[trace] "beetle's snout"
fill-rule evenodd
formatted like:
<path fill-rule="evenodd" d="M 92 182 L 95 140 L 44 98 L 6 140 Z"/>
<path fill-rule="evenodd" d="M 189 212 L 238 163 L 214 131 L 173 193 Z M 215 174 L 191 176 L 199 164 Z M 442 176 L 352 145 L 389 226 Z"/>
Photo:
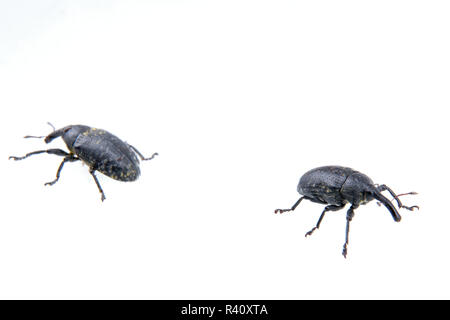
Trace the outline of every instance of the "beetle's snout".
<path fill-rule="evenodd" d="M 388 209 L 391 214 L 394 221 L 399 222 L 401 221 L 401 217 L 400 215 L 392 203 L 387 198 L 383 196 L 380 192 L 376 191 L 374 194 L 375 199 L 379 201 Z"/>
<path fill-rule="evenodd" d="M 62 135 L 60 134 L 58 135 L 54 134 L 58 131 L 54 131 L 56 132 L 53 132 L 47 136 L 46 136 L 44 140 L 47 144 L 56 138 Z"/>
<path fill-rule="evenodd" d="M 64 127 L 64 128 L 54 131 L 45 137 L 44 141 L 46 142 L 44 143 L 49 143 L 56 138 L 57 138 L 63 135 L 69 130 L 70 130 L 70 127 Z"/>

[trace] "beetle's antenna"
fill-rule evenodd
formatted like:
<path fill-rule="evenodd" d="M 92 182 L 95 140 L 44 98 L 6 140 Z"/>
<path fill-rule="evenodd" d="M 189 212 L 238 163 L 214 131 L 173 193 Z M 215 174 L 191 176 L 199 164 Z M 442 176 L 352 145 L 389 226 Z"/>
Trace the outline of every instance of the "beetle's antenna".
<path fill-rule="evenodd" d="M 398 194 L 397 197 L 407 195 L 416 195 L 419 193 L 415 192 L 407 192 L 409 193 Z M 395 199 L 394 197 L 391 201 Z"/>
<path fill-rule="evenodd" d="M 54 126 L 55 125 L 53 125 L 49 122 L 46 123 L 51 126 L 53 128 L 53 132 L 57 130 L 56 129 Z"/>
<path fill-rule="evenodd" d="M 28 136 L 24 136 L 24 138 L 34 138 L 41 139 L 47 137 L 45 136 L 36 136 L 26 135 Z M 47 122 L 48 125 L 52 127 L 54 133 L 56 131 L 55 127 L 49 122 Z"/>

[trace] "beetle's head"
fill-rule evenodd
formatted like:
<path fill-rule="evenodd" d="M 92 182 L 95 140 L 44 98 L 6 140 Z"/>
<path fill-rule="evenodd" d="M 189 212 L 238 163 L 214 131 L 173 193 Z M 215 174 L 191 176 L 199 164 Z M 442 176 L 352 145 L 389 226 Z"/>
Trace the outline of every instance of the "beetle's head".
<path fill-rule="evenodd" d="M 79 135 L 84 132 L 88 130 L 89 128 L 88 126 L 78 125 L 70 125 L 54 131 L 47 136 L 45 137 L 44 142 L 49 143 L 56 138 L 62 136 L 62 138 L 66 144 L 69 149 L 72 150 L 72 147 L 76 140 Z"/>

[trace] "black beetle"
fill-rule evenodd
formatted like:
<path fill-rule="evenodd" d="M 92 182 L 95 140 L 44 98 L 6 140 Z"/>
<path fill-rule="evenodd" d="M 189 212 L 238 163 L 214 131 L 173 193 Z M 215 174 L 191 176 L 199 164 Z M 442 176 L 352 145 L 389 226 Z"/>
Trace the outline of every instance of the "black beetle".
<path fill-rule="evenodd" d="M 53 128 L 53 132 L 46 136 L 25 136 L 25 138 L 45 138 L 44 140 L 47 144 L 58 137 L 62 137 L 70 153 L 60 149 L 50 149 L 31 152 L 22 157 L 10 156 L 9 159 L 20 160 L 24 159 L 32 155 L 43 153 L 53 154 L 64 157 L 57 171 L 55 180 L 45 183 L 45 185 L 54 185 L 59 179 L 61 170 L 66 162 L 72 162 L 81 160 L 88 165 L 90 174 L 92 175 L 100 193 L 102 202 L 106 198 L 104 193 L 96 176 L 94 171 L 98 171 L 116 180 L 123 181 L 135 181 L 140 175 L 139 161 L 136 154 L 143 160 L 150 160 L 159 154 L 155 153 L 149 158 L 145 158 L 137 149 L 105 130 L 95 128 L 83 125 L 70 125 L 57 130 L 49 123 Z"/>
<path fill-rule="evenodd" d="M 382 203 L 389 211 L 396 222 L 400 221 L 401 217 L 394 205 L 380 192 L 384 191 L 388 191 L 394 198 L 397 202 L 399 208 L 404 208 L 410 210 L 415 208 L 419 209 L 418 206 L 407 207 L 401 203 L 399 196 L 410 194 L 417 194 L 413 192 L 397 195 L 386 185 L 375 185 L 369 177 L 351 168 L 339 166 L 323 166 L 311 170 L 304 174 L 301 178 L 298 185 L 297 190 L 302 196 L 290 209 L 276 209 L 274 213 L 281 213 L 294 210 L 304 198 L 313 202 L 327 205 L 324 209 L 315 227 L 305 234 L 305 237 L 311 235 L 319 226 L 327 211 L 336 211 L 344 208 L 347 203 L 352 204 L 347 213 L 347 217 L 345 241 L 342 254 L 346 257 L 347 253 L 348 239 L 350 222 L 354 215 L 354 210 L 362 204 L 366 204 L 372 200 L 375 199 Z"/>

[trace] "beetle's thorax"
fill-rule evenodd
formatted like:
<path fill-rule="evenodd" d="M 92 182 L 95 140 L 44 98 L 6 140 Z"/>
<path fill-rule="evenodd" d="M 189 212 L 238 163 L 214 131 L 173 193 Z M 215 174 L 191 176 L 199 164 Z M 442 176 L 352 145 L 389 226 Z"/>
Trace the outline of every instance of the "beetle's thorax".
<path fill-rule="evenodd" d="M 90 130 L 91 128 L 87 126 L 81 125 L 74 125 L 66 127 L 66 129 L 62 137 L 68 148 L 71 152 L 74 152 L 73 148 L 74 144 L 77 139 L 79 135 Z"/>
<path fill-rule="evenodd" d="M 367 176 L 359 172 L 355 171 L 347 177 L 344 183 L 341 188 L 340 192 L 344 199 L 345 199 L 351 203 L 357 205 L 361 204 L 365 204 L 369 202 L 375 198 L 373 196 L 376 189 L 374 185 L 372 180 Z"/>

